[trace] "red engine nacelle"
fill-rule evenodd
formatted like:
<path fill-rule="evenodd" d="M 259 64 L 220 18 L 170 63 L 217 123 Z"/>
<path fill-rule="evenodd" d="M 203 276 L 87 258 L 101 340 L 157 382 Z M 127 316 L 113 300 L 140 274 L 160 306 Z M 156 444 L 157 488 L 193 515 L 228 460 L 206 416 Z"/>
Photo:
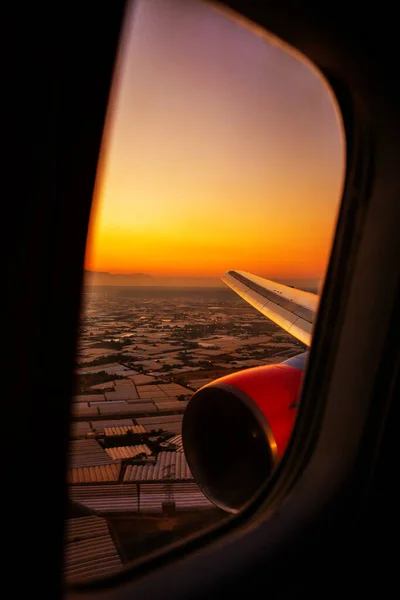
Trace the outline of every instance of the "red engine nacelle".
<path fill-rule="evenodd" d="M 182 438 L 187 461 L 195 479 L 209 499 L 220 508 L 235 514 L 248 502 L 270 475 L 286 448 L 296 417 L 296 405 L 302 381 L 304 361 L 295 368 L 289 362 L 253 368 L 238 372 L 219 379 L 198 390 L 191 398 L 183 417 Z"/>

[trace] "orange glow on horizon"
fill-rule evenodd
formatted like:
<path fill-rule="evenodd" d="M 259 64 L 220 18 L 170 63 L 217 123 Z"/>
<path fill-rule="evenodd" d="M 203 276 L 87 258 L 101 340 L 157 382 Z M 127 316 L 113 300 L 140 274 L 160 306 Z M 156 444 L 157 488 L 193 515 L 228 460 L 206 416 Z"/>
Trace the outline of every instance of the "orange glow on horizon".
<path fill-rule="evenodd" d="M 329 256 L 343 180 L 344 162 L 344 140 L 337 110 L 331 94 L 314 69 L 211 7 L 196 0 L 141 0 L 127 17 L 116 81 L 110 105 L 88 238 L 85 262 L 85 269 L 115 273 L 147 273 L 154 276 L 220 277 L 228 269 L 245 270 L 271 278 L 319 278 L 323 276 Z"/>

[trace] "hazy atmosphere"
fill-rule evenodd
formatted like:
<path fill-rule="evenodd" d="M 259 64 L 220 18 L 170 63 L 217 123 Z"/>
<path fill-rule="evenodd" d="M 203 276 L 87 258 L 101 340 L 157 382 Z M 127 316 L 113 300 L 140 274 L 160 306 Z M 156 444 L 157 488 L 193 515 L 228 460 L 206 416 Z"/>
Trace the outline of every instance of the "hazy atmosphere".
<path fill-rule="evenodd" d="M 279 280 L 318 279 L 323 275 L 328 258 L 342 183 L 344 156 L 341 127 L 330 92 L 313 68 L 268 39 L 202 2 L 186 0 L 147 0 L 136 2 L 126 21 L 109 109 L 87 251 L 86 268 L 92 271 L 129 274 L 141 273 L 164 279 L 198 277 L 216 281 L 227 269 L 241 269 Z M 87 281 L 105 282 L 103 275 Z M 114 285 L 116 280 L 104 283 Z"/>

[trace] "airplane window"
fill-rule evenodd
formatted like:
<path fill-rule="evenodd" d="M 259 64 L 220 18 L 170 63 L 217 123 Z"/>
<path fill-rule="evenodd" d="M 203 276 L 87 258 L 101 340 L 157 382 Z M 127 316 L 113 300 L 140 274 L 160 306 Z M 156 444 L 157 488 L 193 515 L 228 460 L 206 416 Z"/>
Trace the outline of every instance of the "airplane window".
<path fill-rule="evenodd" d="M 345 145 L 340 116 L 331 90 L 313 64 L 263 30 L 211 4 L 197 0 L 138 0 L 127 10 L 106 123 L 87 246 L 68 464 L 69 510 L 66 526 L 65 579 L 70 584 L 104 577 L 158 549 L 238 513 L 270 475 L 285 450 L 293 426 L 324 275 L 327 266 L 344 177 Z"/>

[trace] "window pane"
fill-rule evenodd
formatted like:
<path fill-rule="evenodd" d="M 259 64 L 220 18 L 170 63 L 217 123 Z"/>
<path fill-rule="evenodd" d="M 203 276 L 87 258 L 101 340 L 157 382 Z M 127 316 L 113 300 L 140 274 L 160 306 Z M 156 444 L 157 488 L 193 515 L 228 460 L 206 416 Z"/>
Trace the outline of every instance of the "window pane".
<path fill-rule="evenodd" d="M 284 452 L 293 425 L 321 287 L 328 261 L 344 175 L 344 138 L 336 104 L 328 86 L 312 65 L 266 32 L 212 5 L 195 0 L 138 0 L 127 12 L 109 107 L 86 254 L 85 279 L 76 369 L 76 391 L 73 401 L 68 475 L 70 503 L 67 527 L 65 576 L 68 583 L 102 577 L 145 555 L 238 512 L 270 474 Z"/>

